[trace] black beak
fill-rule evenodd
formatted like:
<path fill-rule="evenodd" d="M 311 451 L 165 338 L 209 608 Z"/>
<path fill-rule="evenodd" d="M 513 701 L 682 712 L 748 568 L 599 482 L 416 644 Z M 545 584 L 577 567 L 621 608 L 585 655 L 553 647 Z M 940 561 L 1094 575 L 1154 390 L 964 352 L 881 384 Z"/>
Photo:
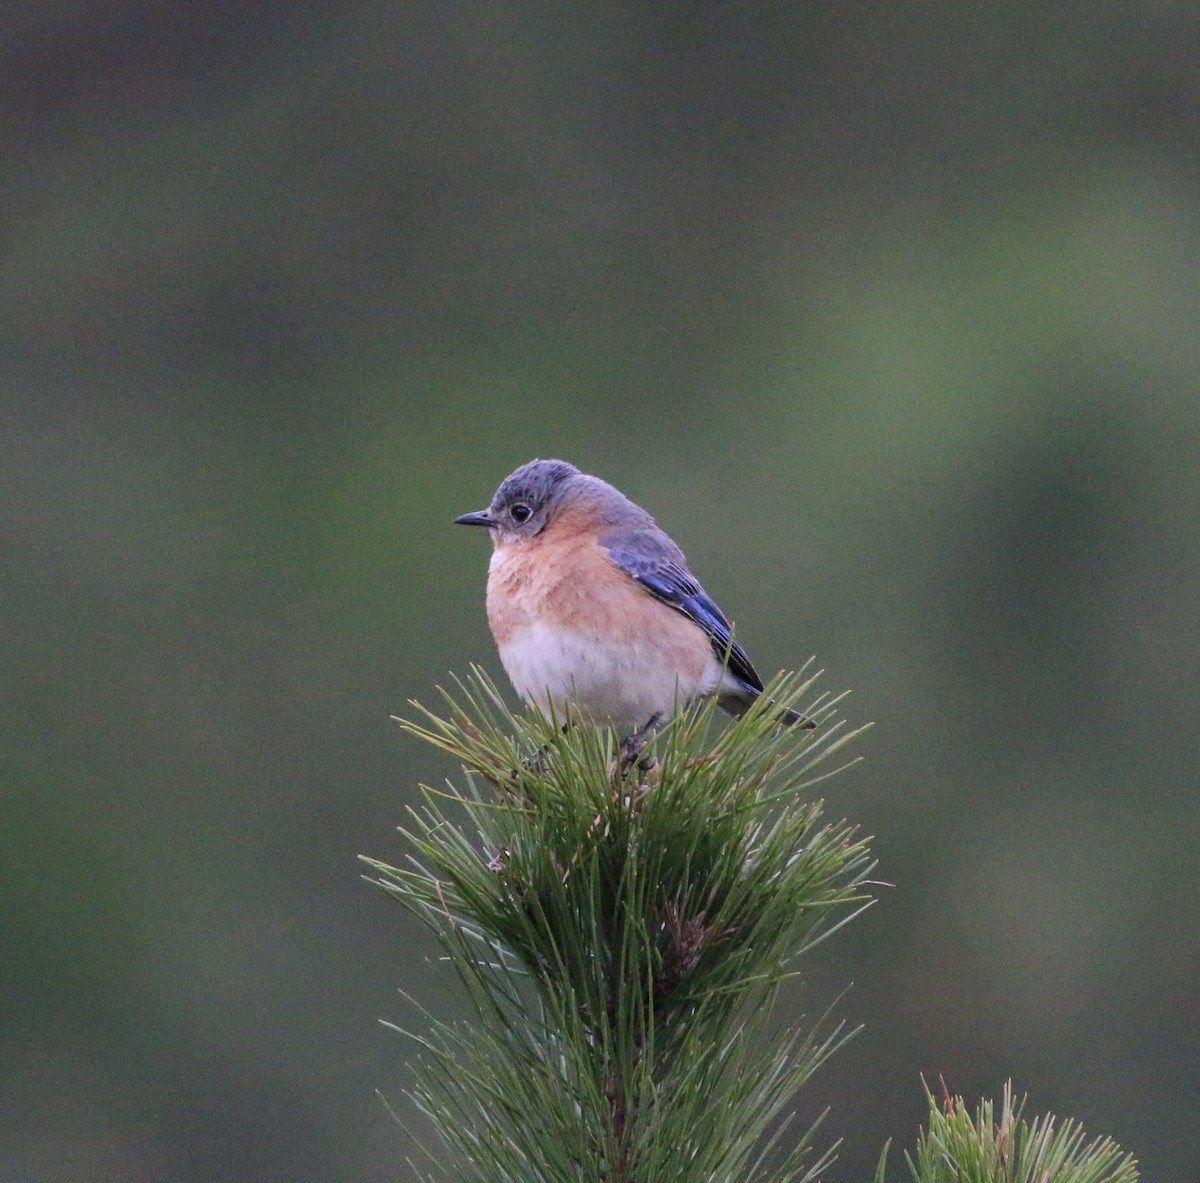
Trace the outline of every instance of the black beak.
<path fill-rule="evenodd" d="M 486 509 L 465 514 L 454 519 L 456 524 L 462 524 L 486 527 L 490 528 L 496 524 L 494 520 L 491 516 L 489 510 Z"/>

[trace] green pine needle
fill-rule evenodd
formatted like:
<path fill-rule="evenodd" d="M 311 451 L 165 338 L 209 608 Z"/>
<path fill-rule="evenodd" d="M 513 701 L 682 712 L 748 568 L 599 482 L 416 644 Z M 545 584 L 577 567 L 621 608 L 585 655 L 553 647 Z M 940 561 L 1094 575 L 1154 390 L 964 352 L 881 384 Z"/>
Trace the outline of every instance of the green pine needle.
<path fill-rule="evenodd" d="M 1005 1087 L 999 1122 L 995 1122 L 993 1102 L 984 1099 L 973 1113 L 961 1098 L 946 1096 L 942 1108 L 926 1089 L 930 1107 L 930 1127 L 920 1135 L 915 1155 L 904 1154 L 914 1183 L 1135 1183 L 1139 1177 L 1135 1160 L 1108 1138 L 1088 1139 L 1079 1123 L 1069 1119 L 1060 1124 L 1052 1114 L 1027 1122 L 1022 1118 L 1023 1100 L 1014 1106 L 1011 1082 Z M 877 1172 L 876 1183 L 884 1183 L 886 1150 Z"/>
<path fill-rule="evenodd" d="M 413 852 L 403 868 L 368 860 L 376 882 L 436 934 L 456 975 L 469 1018 L 453 1025 L 425 1016 L 411 1096 L 445 1143 L 444 1172 L 457 1179 L 516 1183 L 809 1180 L 828 1160 L 811 1154 L 811 1130 L 787 1155 L 777 1152 L 778 1118 L 799 1086 L 849 1035 L 837 1024 L 766 1040 L 763 1026 L 778 986 L 793 972 L 792 961 L 868 902 L 863 889 L 872 864 L 866 846 L 847 824 L 820 824 L 821 805 L 806 794 L 855 734 L 832 720 L 835 704 L 820 700 L 804 709 L 822 724 L 815 730 L 778 728 L 777 709 L 810 696 L 814 678 L 781 678 L 744 718 L 718 725 L 711 703 L 676 715 L 649 744 L 656 766 L 621 771 L 617 738 L 609 730 L 509 711 L 487 675 L 476 669 L 444 696 L 443 714 L 412 703 L 418 718 L 399 721 L 406 730 L 454 756 L 464 767 L 463 784 L 424 791 L 403 832 Z"/>

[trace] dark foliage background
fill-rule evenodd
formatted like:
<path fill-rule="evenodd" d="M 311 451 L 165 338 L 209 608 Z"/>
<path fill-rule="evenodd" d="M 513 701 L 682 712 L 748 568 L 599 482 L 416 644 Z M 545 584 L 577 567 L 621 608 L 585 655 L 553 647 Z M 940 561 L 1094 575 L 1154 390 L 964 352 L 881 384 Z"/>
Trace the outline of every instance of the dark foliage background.
<path fill-rule="evenodd" d="M 387 718 L 474 659 L 500 674 L 481 611 L 487 540 L 449 526 L 523 459 L 558 454 L 614 481 L 673 531 L 766 673 L 817 654 L 856 719 L 877 718 L 864 768 L 828 784 L 829 812 L 862 823 L 895 890 L 818 955 L 788 1005 L 817 1012 L 851 980 L 841 1012 L 868 1030 L 812 1084 L 800 1107 L 847 1141 L 833 1183 L 864 1179 L 887 1135 L 910 1145 L 924 1110 L 920 1072 L 974 1098 L 1013 1076 L 1038 1109 L 1072 1114 L 1135 1151 L 1155 1183 L 1195 1179 L 1200 964 L 1197 633 L 1200 316 L 1200 11 L 1194 4 L 920 3 L 688 5 L 12 0 L 1 13 L 0 520 L 3 524 L 0 1176 L 18 1181 L 408 1181 L 410 1145 L 372 1093 L 401 1105 L 404 1047 L 373 1022 L 407 1015 L 397 985 L 438 1005 L 432 945 L 357 876 L 356 853 L 402 858 L 393 829 L 418 780 L 450 773 Z"/>

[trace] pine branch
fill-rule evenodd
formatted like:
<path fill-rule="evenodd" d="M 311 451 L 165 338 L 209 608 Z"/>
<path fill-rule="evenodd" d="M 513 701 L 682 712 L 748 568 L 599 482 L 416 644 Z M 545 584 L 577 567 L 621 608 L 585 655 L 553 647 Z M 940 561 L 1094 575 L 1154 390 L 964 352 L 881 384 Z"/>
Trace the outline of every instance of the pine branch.
<path fill-rule="evenodd" d="M 993 1102 L 984 1099 L 972 1113 L 961 1097 L 945 1096 L 942 1108 L 926 1089 L 930 1107 L 929 1129 L 921 1133 L 915 1155 L 904 1154 L 914 1183 L 1137 1183 L 1138 1173 L 1135 1160 L 1108 1138 L 1088 1139 L 1079 1123 L 1068 1119 L 1059 1124 L 1053 1114 L 1027 1121 L 1022 1118 L 1024 1099 L 1014 1107 L 1011 1082 L 1005 1086 L 999 1122 L 994 1119 Z M 885 1183 L 886 1147 L 876 1175 L 876 1183 Z"/>
<path fill-rule="evenodd" d="M 456 1025 L 425 1018 L 412 1095 L 450 1152 L 443 1169 L 452 1178 L 520 1183 L 809 1180 L 827 1161 L 811 1154 L 811 1132 L 781 1158 L 767 1133 L 799 1086 L 849 1035 L 838 1023 L 767 1040 L 763 1028 L 776 992 L 800 955 L 866 903 L 867 849 L 847 824 L 821 825 L 821 804 L 804 799 L 855 733 L 832 720 L 834 704 L 820 700 L 803 708 L 822 722 L 819 730 L 779 729 L 766 695 L 746 716 L 718 729 L 710 705 L 675 716 L 651 743 L 655 766 L 623 773 L 611 732 L 508 711 L 494 686 L 477 670 L 445 696 L 444 714 L 413 705 L 420 718 L 400 722 L 405 729 L 453 755 L 465 768 L 462 785 L 423 789 L 424 801 L 402 830 L 414 853 L 404 868 L 367 860 L 376 882 L 436 934 L 455 974 L 470 1016 Z M 813 680 L 777 680 L 768 696 L 784 706 L 810 695 Z"/>

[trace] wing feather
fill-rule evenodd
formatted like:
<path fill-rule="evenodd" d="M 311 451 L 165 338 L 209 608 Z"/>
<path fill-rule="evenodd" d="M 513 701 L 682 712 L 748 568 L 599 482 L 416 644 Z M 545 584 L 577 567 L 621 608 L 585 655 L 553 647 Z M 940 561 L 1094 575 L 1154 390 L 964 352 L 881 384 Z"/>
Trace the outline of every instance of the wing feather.
<path fill-rule="evenodd" d="M 631 535 L 615 531 L 599 540 L 619 567 L 639 583 L 658 600 L 692 620 L 704 630 L 716 657 L 738 681 L 753 693 L 762 693 L 763 684 L 745 652 L 733 637 L 731 625 L 721 610 L 688 569 L 683 554 L 671 540 L 655 528 L 653 532 L 640 530 Z"/>

